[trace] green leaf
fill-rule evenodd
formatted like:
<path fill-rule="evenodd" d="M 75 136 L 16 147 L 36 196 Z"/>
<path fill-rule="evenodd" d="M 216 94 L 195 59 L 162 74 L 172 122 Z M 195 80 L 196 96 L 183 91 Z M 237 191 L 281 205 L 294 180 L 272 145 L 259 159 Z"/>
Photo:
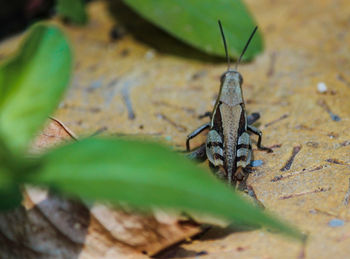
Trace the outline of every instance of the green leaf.
<path fill-rule="evenodd" d="M 31 183 L 48 185 L 53 188 L 71 195 L 77 195 L 83 198 L 105 200 L 114 202 L 123 201 L 135 206 L 148 207 L 154 205 L 158 206 L 185 209 L 192 211 L 206 212 L 250 225 L 263 225 L 300 239 L 302 235 L 296 230 L 267 215 L 257 208 L 244 201 L 230 188 L 218 180 L 210 173 L 194 164 L 189 160 L 161 145 L 153 143 L 121 139 L 86 139 L 54 150 L 44 155 L 42 163 L 38 173 L 31 179 Z"/>
<path fill-rule="evenodd" d="M 71 52 L 67 40 L 63 34 L 57 27 L 43 24 L 38 24 L 33 27 L 17 53 L 0 66 L 0 136 L 7 141 L 7 145 L 14 150 L 22 150 L 27 147 L 29 142 L 33 136 L 40 128 L 49 115 L 54 111 L 65 89 L 68 84 L 72 68 L 72 61 Z"/>
<path fill-rule="evenodd" d="M 210 54 L 225 56 L 224 49 L 220 32 L 218 25 L 218 19 L 222 22 L 229 50 L 231 56 L 237 58 L 241 53 L 251 33 L 256 25 L 256 23 L 241 0 L 179 0 L 175 1 L 171 0 L 124 0 L 128 5 L 145 18 L 174 36 L 187 43 Z M 263 44 L 261 35 L 258 30 L 244 56 L 244 59 L 249 60 L 262 51 Z"/>
<path fill-rule="evenodd" d="M 72 22 L 78 24 L 84 24 L 87 22 L 88 18 L 85 8 L 85 4 L 84 0 L 57 0 L 57 4 L 56 9 L 57 9 L 57 13 Z"/>
<path fill-rule="evenodd" d="M 0 139 L 0 211 L 8 210 L 20 205 L 22 198 L 20 187 L 20 181 L 16 181 L 22 173 L 17 169 L 24 168 L 28 168 L 26 162 L 24 163 L 23 159 L 17 159 L 8 148 L 2 139 Z"/>
<path fill-rule="evenodd" d="M 16 183 L 13 176 L 12 172 L 11 172 L 5 167 L 1 165 L 0 166 L 0 211 L 8 210 L 20 205 L 22 198 L 21 190 L 20 189 L 19 184 Z"/>

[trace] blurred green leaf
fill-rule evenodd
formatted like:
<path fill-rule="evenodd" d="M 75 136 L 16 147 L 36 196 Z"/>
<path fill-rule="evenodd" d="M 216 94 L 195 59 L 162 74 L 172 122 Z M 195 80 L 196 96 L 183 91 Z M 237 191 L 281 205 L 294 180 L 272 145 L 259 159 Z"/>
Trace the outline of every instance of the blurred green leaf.
<path fill-rule="evenodd" d="M 88 18 L 85 8 L 85 4 L 84 0 L 57 0 L 57 4 L 56 8 L 58 14 L 72 22 L 78 24 L 84 24 L 87 22 Z"/>
<path fill-rule="evenodd" d="M 72 61 L 71 52 L 67 40 L 63 34 L 57 27 L 42 24 L 38 24 L 33 27 L 17 53 L 0 66 L 0 136 L 5 140 L 10 148 L 17 150 L 22 150 L 27 147 L 29 142 L 33 136 L 42 126 L 48 115 L 52 113 L 58 104 L 67 85 L 71 74 L 72 66 Z"/>
<path fill-rule="evenodd" d="M 0 211 L 3 210 L 7 210 L 15 207 L 19 205 L 21 201 L 22 197 L 21 193 L 19 189 L 19 185 L 16 185 L 14 181 L 14 177 L 11 171 L 5 166 L 1 163 L 0 166 Z M 4 162 L 5 159 L 2 157 L 0 162 Z"/>
<path fill-rule="evenodd" d="M 136 206 L 147 207 L 153 205 L 165 207 L 178 208 L 209 213 L 222 216 L 230 220 L 235 220 L 250 225 L 263 225 L 301 239 L 301 235 L 298 231 L 265 214 L 259 209 L 242 200 L 239 196 L 209 173 L 194 164 L 182 156 L 158 144 L 131 140 L 99 139 L 86 139 L 54 150 L 45 155 L 38 173 L 30 180 L 35 184 L 43 184 L 72 195 L 77 195 L 84 198 L 113 201 L 124 201 Z"/>
<path fill-rule="evenodd" d="M 22 195 L 19 188 L 19 184 L 16 183 L 15 179 L 17 179 L 17 172 L 12 172 L 17 170 L 16 166 L 20 166 L 13 156 L 11 152 L 7 147 L 5 143 L 0 138 L 0 211 L 11 209 L 19 205 L 22 199 Z"/>
<path fill-rule="evenodd" d="M 3 211 L 15 208 L 15 207 L 19 206 L 22 200 L 22 194 L 19 185 L 13 181 L 12 181 L 8 178 L 10 174 L 3 169 L 5 168 L 0 167 L 0 211 Z"/>
<path fill-rule="evenodd" d="M 145 18 L 181 40 L 197 48 L 210 54 L 225 56 L 222 40 L 218 25 L 218 18 L 222 22 L 229 50 L 231 56 L 237 58 L 241 53 L 251 33 L 256 25 L 256 23 L 241 0 L 179 0 L 175 1 L 171 0 L 124 0 L 128 5 Z M 262 37 L 258 30 L 244 56 L 244 60 L 249 60 L 262 51 L 263 47 Z"/>

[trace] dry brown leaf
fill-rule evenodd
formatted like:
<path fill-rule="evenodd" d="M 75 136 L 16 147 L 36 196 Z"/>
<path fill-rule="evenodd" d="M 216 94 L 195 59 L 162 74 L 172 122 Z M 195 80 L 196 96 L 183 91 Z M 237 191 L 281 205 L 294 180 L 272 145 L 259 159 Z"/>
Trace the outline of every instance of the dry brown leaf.
<path fill-rule="evenodd" d="M 145 214 L 121 205 L 116 210 L 104 204 L 84 205 L 81 201 L 62 198 L 50 193 L 44 189 L 27 186 L 24 191 L 24 197 L 23 206 L 11 212 L 0 214 L 0 241 L 7 246 L 0 250 L 0 258 L 83 258 L 148 258 L 143 254 L 153 255 L 161 250 L 200 232 L 200 227 L 192 223 L 184 221 L 178 216 L 156 209 L 151 213 Z M 51 118 L 47 126 L 34 142 L 32 151 L 37 153 L 42 152 L 47 148 L 57 146 L 63 142 L 74 141 L 78 138 L 59 120 Z"/>
<path fill-rule="evenodd" d="M 59 120 L 55 118 L 51 117 L 48 123 L 41 133 L 36 137 L 31 146 L 31 148 L 30 152 L 35 154 L 41 152 L 46 149 L 51 148 L 69 141 L 77 140 L 76 136 L 64 123 Z"/>

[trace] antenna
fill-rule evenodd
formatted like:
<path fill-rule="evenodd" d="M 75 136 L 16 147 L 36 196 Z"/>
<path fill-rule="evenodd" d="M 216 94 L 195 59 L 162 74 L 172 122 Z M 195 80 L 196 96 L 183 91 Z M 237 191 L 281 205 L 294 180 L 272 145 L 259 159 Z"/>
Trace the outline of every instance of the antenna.
<path fill-rule="evenodd" d="M 258 28 L 257 26 L 256 26 L 250 36 L 240 56 L 236 64 L 235 68 L 237 71 L 238 65 L 240 62 L 245 52 L 253 37 Z"/>
<path fill-rule="evenodd" d="M 228 71 L 230 68 L 230 58 L 228 54 L 227 46 L 226 41 L 223 30 L 222 25 L 220 20 L 218 20 L 218 22 L 220 29 L 223 42 L 225 50 L 225 52 L 227 60 L 228 66 Z"/>

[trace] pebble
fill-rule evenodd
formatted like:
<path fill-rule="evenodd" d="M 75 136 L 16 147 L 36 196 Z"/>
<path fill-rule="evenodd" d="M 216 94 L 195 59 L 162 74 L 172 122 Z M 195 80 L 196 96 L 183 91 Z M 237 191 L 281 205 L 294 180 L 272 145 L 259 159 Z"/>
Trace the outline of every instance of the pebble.
<path fill-rule="evenodd" d="M 319 82 L 317 85 L 317 89 L 319 93 L 325 93 L 327 90 L 327 85 L 323 82 Z"/>
<path fill-rule="evenodd" d="M 258 167 L 262 165 L 263 165 L 263 161 L 261 160 L 255 160 L 251 162 L 251 166 L 254 167 Z"/>
<path fill-rule="evenodd" d="M 144 56 L 146 60 L 150 60 L 154 58 L 156 53 L 153 49 L 149 50 L 145 53 L 145 56 Z"/>
<path fill-rule="evenodd" d="M 329 221 L 328 224 L 330 227 L 340 227 L 345 225 L 343 224 L 345 224 L 343 220 L 337 219 L 333 219 Z"/>

